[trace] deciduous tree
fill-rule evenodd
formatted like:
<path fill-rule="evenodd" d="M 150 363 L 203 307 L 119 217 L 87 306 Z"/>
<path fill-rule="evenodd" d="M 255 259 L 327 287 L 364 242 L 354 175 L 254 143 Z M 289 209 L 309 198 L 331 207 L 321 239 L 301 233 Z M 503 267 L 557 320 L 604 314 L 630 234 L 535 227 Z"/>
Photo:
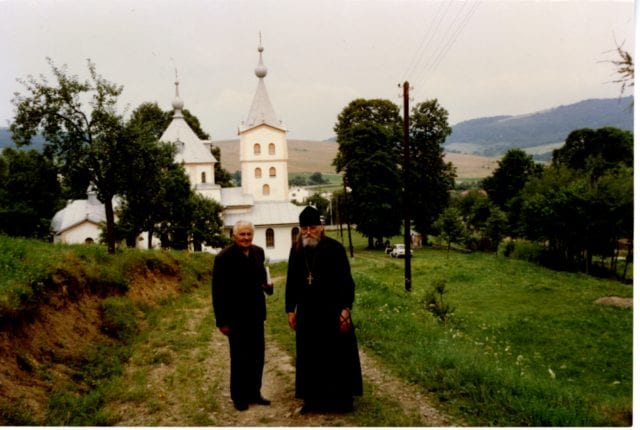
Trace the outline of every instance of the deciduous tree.
<path fill-rule="evenodd" d="M 21 151 L 8 148 L 0 153 L 0 232 L 7 235 L 44 239 L 51 239 L 51 220 L 57 210 L 61 208 L 63 204 L 62 194 L 57 176 L 57 170 L 51 161 L 35 150 Z"/>
<path fill-rule="evenodd" d="M 378 99 L 370 100 L 358 99 L 351 102 L 340 114 L 334 129 L 337 135 L 338 153 L 333 163 L 338 173 L 342 172 L 351 190 L 349 197 L 349 220 L 356 225 L 357 230 L 368 238 L 370 247 L 373 247 L 374 241 L 398 234 L 402 215 L 401 206 L 401 187 L 399 163 L 399 144 L 401 140 L 401 120 L 398 107 L 390 101 Z"/>
<path fill-rule="evenodd" d="M 14 142 L 19 146 L 29 145 L 33 136 L 41 132 L 46 141 L 44 152 L 56 162 L 65 180 L 81 186 L 86 190 L 88 183 L 78 184 L 76 179 L 83 178 L 95 186 L 100 201 L 105 204 L 106 220 L 106 242 L 110 253 L 115 253 L 114 213 L 112 199 L 117 193 L 117 179 L 123 169 L 119 157 L 120 148 L 127 143 L 123 119 L 116 111 L 117 100 L 122 91 L 122 87 L 107 81 L 98 74 L 94 63 L 88 60 L 89 80 L 81 80 L 76 76 L 68 75 L 65 67 L 57 67 L 48 59 L 55 81 L 51 85 L 43 75 L 39 80 L 31 77 L 21 81 L 26 90 L 26 94 L 16 93 L 12 101 L 16 108 L 16 115 L 10 127 Z"/>
<path fill-rule="evenodd" d="M 410 124 L 410 156 L 408 192 L 411 214 L 416 230 L 426 238 L 430 233 L 434 233 L 433 223 L 448 205 L 450 189 L 454 189 L 455 169 L 451 163 L 445 162 L 443 145 L 447 137 L 453 131 L 448 123 L 448 112 L 438 104 L 437 98 L 417 104 L 412 110 Z"/>

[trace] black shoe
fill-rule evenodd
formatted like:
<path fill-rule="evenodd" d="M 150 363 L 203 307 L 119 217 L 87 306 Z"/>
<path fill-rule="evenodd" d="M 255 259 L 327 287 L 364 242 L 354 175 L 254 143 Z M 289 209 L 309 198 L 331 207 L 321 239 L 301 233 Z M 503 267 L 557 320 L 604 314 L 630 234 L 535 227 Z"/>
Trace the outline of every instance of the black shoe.
<path fill-rule="evenodd" d="M 262 405 L 267 406 L 271 404 L 271 401 L 267 399 L 266 399 L 260 395 L 258 397 L 254 399 L 253 403 L 260 405 Z"/>
<path fill-rule="evenodd" d="M 299 414 L 304 415 L 314 412 L 314 410 L 310 405 L 305 403 L 300 410 Z"/>
<path fill-rule="evenodd" d="M 244 411 L 248 410 L 248 403 L 244 402 L 234 401 L 234 406 L 236 410 L 240 411 Z"/>
<path fill-rule="evenodd" d="M 322 404 L 314 401 L 305 401 L 299 413 L 302 415 L 313 413 L 320 413 L 325 412 L 323 407 Z"/>

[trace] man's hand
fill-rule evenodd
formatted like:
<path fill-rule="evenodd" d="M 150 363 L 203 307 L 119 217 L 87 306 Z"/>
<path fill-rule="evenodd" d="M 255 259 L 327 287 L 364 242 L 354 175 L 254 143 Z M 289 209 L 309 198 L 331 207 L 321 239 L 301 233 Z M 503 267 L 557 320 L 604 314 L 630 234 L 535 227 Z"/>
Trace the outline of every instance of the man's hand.
<path fill-rule="evenodd" d="M 293 328 L 294 332 L 296 330 L 297 322 L 296 314 L 292 312 L 289 312 L 288 315 L 288 323 L 292 330 Z"/>
<path fill-rule="evenodd" d="M 228 336 L 230 332 L 231 331 L 229 326 L 227 325 L 225 325 L 218 328 L 221 333 L 226 336 Z"/>
<path fill-rule="evenodd" d="M 339 325 L 340 332 L 344 333 L 348 332 L 351 327 L 352 323 L 350 316 L 350 312 L 348 308 L 344 308 L 346 309 L 343 309 L 340 315 L 340 327 Z"/>

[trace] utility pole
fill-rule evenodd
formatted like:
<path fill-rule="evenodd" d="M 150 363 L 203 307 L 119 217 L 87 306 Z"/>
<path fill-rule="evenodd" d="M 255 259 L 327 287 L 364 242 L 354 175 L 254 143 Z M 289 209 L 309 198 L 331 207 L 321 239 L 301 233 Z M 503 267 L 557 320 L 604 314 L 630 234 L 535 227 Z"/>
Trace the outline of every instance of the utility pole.
<path fill-rule="evenodd" d="M 404 183 L 404 194 L 403 198 L 404 204 L 404 224 L 405 268 L 404 272 L 405 276 L 405 291 L 411 292 L 411 235 L 410 212 L 409 169 L 410 160 L 409 141 L 409 82 L 405 81 L 403 85 L 404 121 L 403 125 L 404 137 L 404 163 L 403 167 Z"/>
<path fill-rule="evenodd" d="M 349 243 L 350 257 L 353 258 L 354 254 L 351 232 L 350 218 L 349 213 L 347 207 L 348 207 L 347 192 L 347 185 L 348 187 L 346 175 L 344 175 L 343 178 L 344 200 L 345 204 L 343 210 L 343 214 L 347 224 L 348 239 Z"/>

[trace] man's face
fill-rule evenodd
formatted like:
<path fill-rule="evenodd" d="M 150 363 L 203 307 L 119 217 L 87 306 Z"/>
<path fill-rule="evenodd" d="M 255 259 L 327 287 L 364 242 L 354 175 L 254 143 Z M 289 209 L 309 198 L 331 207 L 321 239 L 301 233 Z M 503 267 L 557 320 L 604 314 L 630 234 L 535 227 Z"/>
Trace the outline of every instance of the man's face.
<path fill-rule="evenodd" d="M 235 244 L 240 247 L 244 249 L 249 248 L 252 244 L 253 234 L 253 230 L 248 226 L 240 226 L 237 230 L 233 237 Z"/>
<path fill-rule="evenodd" d="M 309 226 L 301 227 L 301 232 L 302 236 L 303 246 L 309 246 L 313 247 L 317 245 L 320 239 L 322 230 L 322 225 L 315 225 L 313 226 Z"/>

